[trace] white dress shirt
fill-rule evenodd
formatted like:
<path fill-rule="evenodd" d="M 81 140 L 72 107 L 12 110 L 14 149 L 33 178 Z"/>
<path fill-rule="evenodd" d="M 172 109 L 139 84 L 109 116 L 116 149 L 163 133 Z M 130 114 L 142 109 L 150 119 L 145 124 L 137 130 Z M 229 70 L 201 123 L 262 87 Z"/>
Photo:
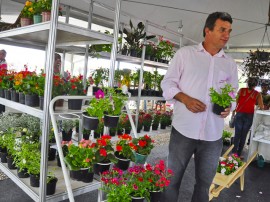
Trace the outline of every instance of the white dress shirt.
<path fill-rule="evenodd" d="M 206 51 L 202 45 L 202 42 L 198 45 L 184 47 L 177 51 L 161 84 L 163 91 L 163 95 L 165 99 L 174 103 L 174 115 L 172 124 L 175 129 L 183 135 L 189 138 L 198 140 L 215 141 L 221 138 L 224 125 L 224 119 L 212 112 L 212 108 L 213 104 L 210 102 L 209 89 L 213 86 L 217 91 L 227 83 L 232 85 L 237 93 L 238 85 L 238 77 L 237 66 L 233 59 L 225 54 L 223 50 L 220 50 L 217 54 L 213 56 Z M 172 98 L 179 92 L 182 92 L 203 102 L 206 106 L 206 111 L 198 113 L 194 113 L 188 110 L 184 104 Z M 234 103 L 232 108 L 236 107 Z"/>

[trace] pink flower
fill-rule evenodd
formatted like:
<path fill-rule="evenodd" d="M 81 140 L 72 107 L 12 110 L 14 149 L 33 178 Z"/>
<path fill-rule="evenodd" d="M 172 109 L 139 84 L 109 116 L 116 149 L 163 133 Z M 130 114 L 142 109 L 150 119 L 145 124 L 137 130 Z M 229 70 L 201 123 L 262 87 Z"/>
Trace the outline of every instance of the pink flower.
<path fill-rule="evenodd" d="M 104 98 L 104 92 L 102 90 L 98 90 L 95 94 L 95 96 L 97 99 Z"/>
<path fill-rule="evenodd" d="M 138 190 L 138 186 L 135 184 L 133 184 L 133 188 L 134 190 Z"/>
<path fill-rule="evenodd" d="M 235 99 L 235 97 L 236 97 L 234 92 L 232 91 L 227 94 L 232 98 Z"/>

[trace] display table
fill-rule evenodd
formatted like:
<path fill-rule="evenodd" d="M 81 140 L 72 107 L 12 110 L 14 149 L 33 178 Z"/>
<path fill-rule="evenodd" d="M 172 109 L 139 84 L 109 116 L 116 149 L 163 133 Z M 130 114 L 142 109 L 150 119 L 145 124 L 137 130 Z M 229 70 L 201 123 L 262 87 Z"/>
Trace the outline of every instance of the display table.
<path fill-rule="evenodd" d="M 251 137 L 249 149 L 248 154 L 248 159 L 250 158 L 252 154 L 256 151 L 258 151 L 258 154 L 262 155 L 264 158 L 266 162 L 270 162 L 270 110 L 257 110 L 254 115 L 252 128 L 251 131 Z"/>

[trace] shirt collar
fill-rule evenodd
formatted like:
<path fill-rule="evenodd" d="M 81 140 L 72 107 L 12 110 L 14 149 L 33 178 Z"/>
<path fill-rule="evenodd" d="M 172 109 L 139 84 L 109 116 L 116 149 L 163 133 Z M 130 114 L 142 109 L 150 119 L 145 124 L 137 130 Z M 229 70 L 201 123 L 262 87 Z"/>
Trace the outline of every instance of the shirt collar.
<path fill-rule="evenodd" d="M 227 58 L 228 57 L 225 53 L 223 49 L 221 49 L 215 56 L 219 57 L 223 57 Z M 197 48 L 198 52 L 207 52 L 204 47 L 203 48 L 202 42 L 198 44 Z"/>

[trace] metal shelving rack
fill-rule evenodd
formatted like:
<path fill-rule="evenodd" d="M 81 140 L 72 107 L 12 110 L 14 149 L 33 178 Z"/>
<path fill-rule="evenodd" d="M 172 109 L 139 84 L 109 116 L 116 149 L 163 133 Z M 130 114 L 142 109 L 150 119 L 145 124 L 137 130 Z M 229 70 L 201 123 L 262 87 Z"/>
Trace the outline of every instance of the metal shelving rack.
<path fill-rule="evenodd" d="M 0 43 L 4 44 L 41 49 L 46 50 L 46 81 L 44 99 L 44 109 L 43 111 L 36 108 L 29 107 L 25 105 L 1 98 L 0 99 L 0 103 L 16 110 L 32 115 L 41 119 L 43 123 L 42 129 L 41 150 L 42 155 L 41 160 L 41 165 L 40 169 L 41 173 L 40 178 L 40 188 L 34 188 L 29 185 L 28 180 L 18 178 L 15 172 L 8 169 L 5 164 L 0 163 L 0 169 L 35 201 L 57 201 L 67 199 L 67 193 L 63 190 L 51 196 L 46 196 L 46 181 L 48 165 L 47 159 L 48 151 L 48 139 L 49 117 L 49 104 L 51 100 L 51 95 L 53 72 L 53 68 L 54 54 L 56 46 L 61 47 L 62 50 L 72 50 L 77 49 L 81 50 L 82 49 L 71 44 L 77 42 L 94 43 L 98 41 L 111 43 L 114 41 L 112 36 L 108 35 L 88 29 L 65 23 L 58 22 L 58 14 L 59 0 L 53 1 L 51 21 L 18 28 L 6 31 L 0 32 Z M 100 183 L 96 181 L 90 184 L 80 183 L 73 181 L 74 187 L 73 191 L 74 195 L 78 195 L 97 189 L 100 185 Z"/>
<path fill-rule="evenodd" d="M 102 54 L 102 57 L 109 58 L 111 59 L 111 63 L 109 81 L 111 87 L 113 84 L 115 60 L 132 63 L 144 65 L 165 69 L 169 68 L 167 64 L 163 64 L 152 61 L 148 61 L 140 58 L 134 58 L 122 55 L 117 55 L 117 42 L 119 26 L 119 20 L 121 0 L 116 0 L 115 20 L 115 24 L 114 30 L 116 30 L 113 36 L 105 34 L 88 29 L 65 23 L 58 22 L 58 14 L 59 0 L 53 1 L 51 21 L 0 32 L 0 43 L 10 45 L 46 50 L 46 81 L 44 99 L 44 110 L 30 107 L 25 105 L 1 98 L 0 99 L 0 103 L 16 110 L 32 115 L 41 119 L 43 123 L 42 130 L 42 146 L 41 151 L 42 155 L 41 162 L 40 188 L 36 188 L 30 187 L 29 183 L 26 180 L 18 178 L 15 172 L 8 169 L 4 164 L 0 163 L 0 169 L 35 201 L 58 201 L 68 198 L 67 194 L 64 189 L 51 196 L 46 196 L 46 180 L 48 165 L 47 159 L 48 151 L 48 139 L 49 117 L 49 105 L 51 101 L 51 92 L 52 86 L 54 54 L 55 50 L 69 51 L 79 53 L 86 52 L 88 44 L 102 43 L 106 42 L 113 43 L 112 51 L 110 55 L 106 53 Z M 100 186 L 100 182 L 96 181 L 90 184 L 74 182 L 71 183 L 75 186 L 72 191 L 74 195 L 82 194 L 96 189 Z M 143 97 L 140 96 L 129 99 L 138 101 L 143 100 L 164 100 L 160 97 Z M 82 43 L 86 43 L 86 49 L 75 44 L 81 45 Z M 145 49 L 143 53 L 144 56 Z"/>

